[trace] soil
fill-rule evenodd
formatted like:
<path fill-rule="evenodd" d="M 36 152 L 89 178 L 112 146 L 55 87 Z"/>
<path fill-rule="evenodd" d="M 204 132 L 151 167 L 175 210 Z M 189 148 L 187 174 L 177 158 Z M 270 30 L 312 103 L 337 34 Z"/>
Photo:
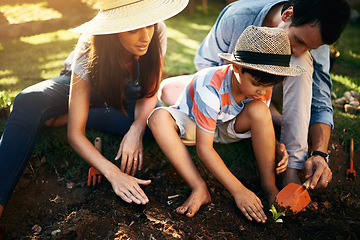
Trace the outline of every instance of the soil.
<path fill-rule="evenodd" d="M 91 188 L 86 185 L 87 177 L 86 171 L 74 182 L 66 181 L 46 163 L 36 166 L 30 163 L 18 184 L 0 223 L 5 230 L 6 239 L 147 239 L 151 240 L 160 239 L 320 239 L 360 239 L 360 190 L 359 179 L 352 181 L 345 180 L 349 157 L 349 148 L 346 143 L 342 143 L 333 137 L 330 142 L 331 164 L 333 179 L 326 189 L 309 190 L 312 200 L 319 204 L 318 210 L 307 210 L 296 215 L 283 217 L 283 223 L 276 223 L 272 218 L 260 187 L 256 172 L 243 166 L 232 166 L 231 170 L 242 182 L 247 187 L 261 197 L 268 220 L 264 225 L 249 221 L 243 216 L 228 191 L 199 163 L 200 172 L 206 179 L 212 198 L 212 202 L 200 208 L 199 212 L 192 218 L 177 214 L 174 210 L 189 197 L 190 190 L 166 159 L 154 163 L 151 156 L 146 156 L 144 169 L 136 176 L 143 179 L 151 179 L 153 183 L 143 188 L 151 201 L 145 205 L 127 204 L 115 195 L 109 183 L 105 180 Z M 356 152 L 354 168 L 360 174 L 360 152 Z M 62 3 L 68 6 L 75 6 L 68 4 L 81 1 L 63 0 Z M 63 14 L 71 14 L 75 8 L 66 8 Z M 11 26 L 3 23 L 3 27 L 11 30 Z M 16 29 L 11 37 L 16 37 Z M 159 149 L 154 149 L 156 155 Z M 65 24 L 59 20 L 58 24 Z"/>
<path fill-rule="evenodd" d="M 360 239 L 360 208 L 359 204 L 360 189 L 358 181 L 347 181 L 345 172 L 348 167 L 348 147 L 341 144 L 331 138 L 331 166 L 334 178 L 326 189 L 317 189 L 309 191 L 311 198 L 319 204 L 319 208 L 315 210 L 308 209 L 293 216 L 282 217 L 284 223 L 276 223 L 272 218 L 265 200 L 262 196 L 260 185 L 256 174 L 253 170 L 238 166 L 230 167 L 234 174 L 250 189 L 259 195 L 265 205 L 264 209 L 268 219 L 265 225 L 249 221 L 241 213 L 228 191 L 213 177 L 205 177 L 212 196 L 212 202 L 200 208 L 199 212 L 192 218 L 188 218 L 175 212 L 176 207 L 186 200 L 190 190 L 178 175 L 170 163 L 165 159 L 160 163 L 151 161 L 151 156 L 147 157 L 145 166 L 137 177 L 152 180 L 150 185 L 143 187 L 151 202 L 146 205 L 127 204 L 115 195 L 109 183 L 105 181 L 90 187 L 86 186 L 87 176 L 85 172 L 77 182 L 69 182 L 58 176 L 46 163 L 36 167 L 28 166 L 17 187 L 1 221 L 8 239 L 168 239 Z M 198 163 L 202 176 L 210 176 L 204 167 Z M 355 171 L 360 172 L 360 167 L 355 160 Z M 359 159 L 360 155 L 357 151 L 355 159 Z M 154 149 L 156 155 L 159 149 Z"/>

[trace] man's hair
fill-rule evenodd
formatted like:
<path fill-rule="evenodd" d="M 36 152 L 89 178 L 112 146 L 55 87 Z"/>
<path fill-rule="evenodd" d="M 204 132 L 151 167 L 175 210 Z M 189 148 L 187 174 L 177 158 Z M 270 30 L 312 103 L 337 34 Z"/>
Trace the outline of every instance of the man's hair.
<path fill-rule="evenodd" d="M 346 0 L 290 0 L 285 3 L 282 9 L 282 13 L 287 9 L 292 6 L 293 8 L 293 14 L 291 26 L 299 26 L 307 24 L 319 24 L 322 39 L 325 44 L 331 44 L 335 42 L 340 36 L 342 32 L 348 24 L 350 17 L 350 6 Z"/>
<path fill-rule="evenodd" d="M 285 76 L 281 76 L 272 74 L 257 70 L 242 67 L 242 73 L 248 73 L 256 80 L 258 84 L 268 86 L 273 86 L 280 82 L 281 82 L 284 80 Z"/>

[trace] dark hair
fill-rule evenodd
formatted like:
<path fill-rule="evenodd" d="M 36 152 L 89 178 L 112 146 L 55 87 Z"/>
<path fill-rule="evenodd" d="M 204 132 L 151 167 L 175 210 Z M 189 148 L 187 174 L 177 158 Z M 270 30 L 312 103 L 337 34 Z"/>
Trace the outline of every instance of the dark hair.
<path fill-rule="evenodd" d="M 272 74 L 257 70 L 242 67 L 242 73 L 248 73 L 257 80 L 257 83 L 262 85 L 269 86 L 273 86 L 280 82 L 281 82 L 284 80 L 285 76 L 281 76 Z"/>
<path fill-rule="evenodd" d="M 125 95 L 125 86 L 128 81 L 136 80 L 138 75 L 136 58 L 131 58 L 129 62 L 128 52 L 121 44 L 116 34 L 107 34 L 105 35 L 96 35 L 92 36 L 91 45 L 90 45 L 88 62 L 90 78 L 90 82 L 98 95 L 105 101 L 107 105 L 114 107 L 127 116 L 125 109 L 127 102 Z M 149 97 L 154 96 L 159 88 L 161 72 L 161 59 L 159 34 L 157 25 L 154 26 L 154 34 L 150 43 L 147 53 L 139 58 L 140 76 L 139 82 L 140 84 L 140 90 L 138 98 Z"/>
<path fill-rule="evenodd" d="M 342 32 L 348 24 L 350 17 L 350 6 L 346 0 L 290 0 L 285 3 L 282 9 L 282 13 L 287 9 L 292 6 L 293 8 L 293 14 L 291 26 L 299 26 L 307 24 L 319 24 L 322 41 L 326 44 L 331 44 L 335 42 L 340 36 Z"/>

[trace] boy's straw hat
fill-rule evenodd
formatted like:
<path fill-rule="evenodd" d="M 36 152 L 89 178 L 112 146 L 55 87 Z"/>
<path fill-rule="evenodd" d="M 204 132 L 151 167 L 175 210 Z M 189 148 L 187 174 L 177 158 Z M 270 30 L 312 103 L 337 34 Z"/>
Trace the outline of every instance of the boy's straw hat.
<path fill-rule="evenodd" d="M 232 54 L 228 53 L 220 53 L 218 56 L 226 61 L 240 66 L 265 72 L 271 74 L 283 76 L 297 76 L 302 74 L 306 71 L 303 67 L 296 65 L 290 65 L 291 51 L 289 39 L 285 30 L 278 28 L 248 26 L 244 31 L 239 38 L 236 44 L 235 49 Z"/>
<path fill-rule="evenodd" d="M 110 34 L 129 31 L 152 25 L 169 18 L 181 12 L 187 5 L 189 0 L 98 0 L 97 6 L 100 10 L 96 16 L 91 20 L 69 31 L 94 35 Z"/>

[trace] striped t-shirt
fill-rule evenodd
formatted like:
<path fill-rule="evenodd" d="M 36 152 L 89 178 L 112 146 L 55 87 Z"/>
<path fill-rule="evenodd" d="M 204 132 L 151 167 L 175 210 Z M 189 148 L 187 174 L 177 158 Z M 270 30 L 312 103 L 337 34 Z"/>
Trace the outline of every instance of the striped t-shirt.
<path fill-rule="evenodd" d="M 210 133 L 214 133 L 217 125 L 220 125 L 236 117 L 243 109 L 246 103 L 252 101 L 252 99 L 244 99 L 238 105 L 235 101 L 232 94 L 231 81 L 233 72 L 232 65 L 227 65 L 223 66 L 206 68 L 196 73 L 182 94 L 177 104 L 173 107 L 185 113 L 195 120 L 196 124 L 203 130 Z M 268 105 L 269 107 L 272 91 L 270 91 L 260 99 Z"/>

